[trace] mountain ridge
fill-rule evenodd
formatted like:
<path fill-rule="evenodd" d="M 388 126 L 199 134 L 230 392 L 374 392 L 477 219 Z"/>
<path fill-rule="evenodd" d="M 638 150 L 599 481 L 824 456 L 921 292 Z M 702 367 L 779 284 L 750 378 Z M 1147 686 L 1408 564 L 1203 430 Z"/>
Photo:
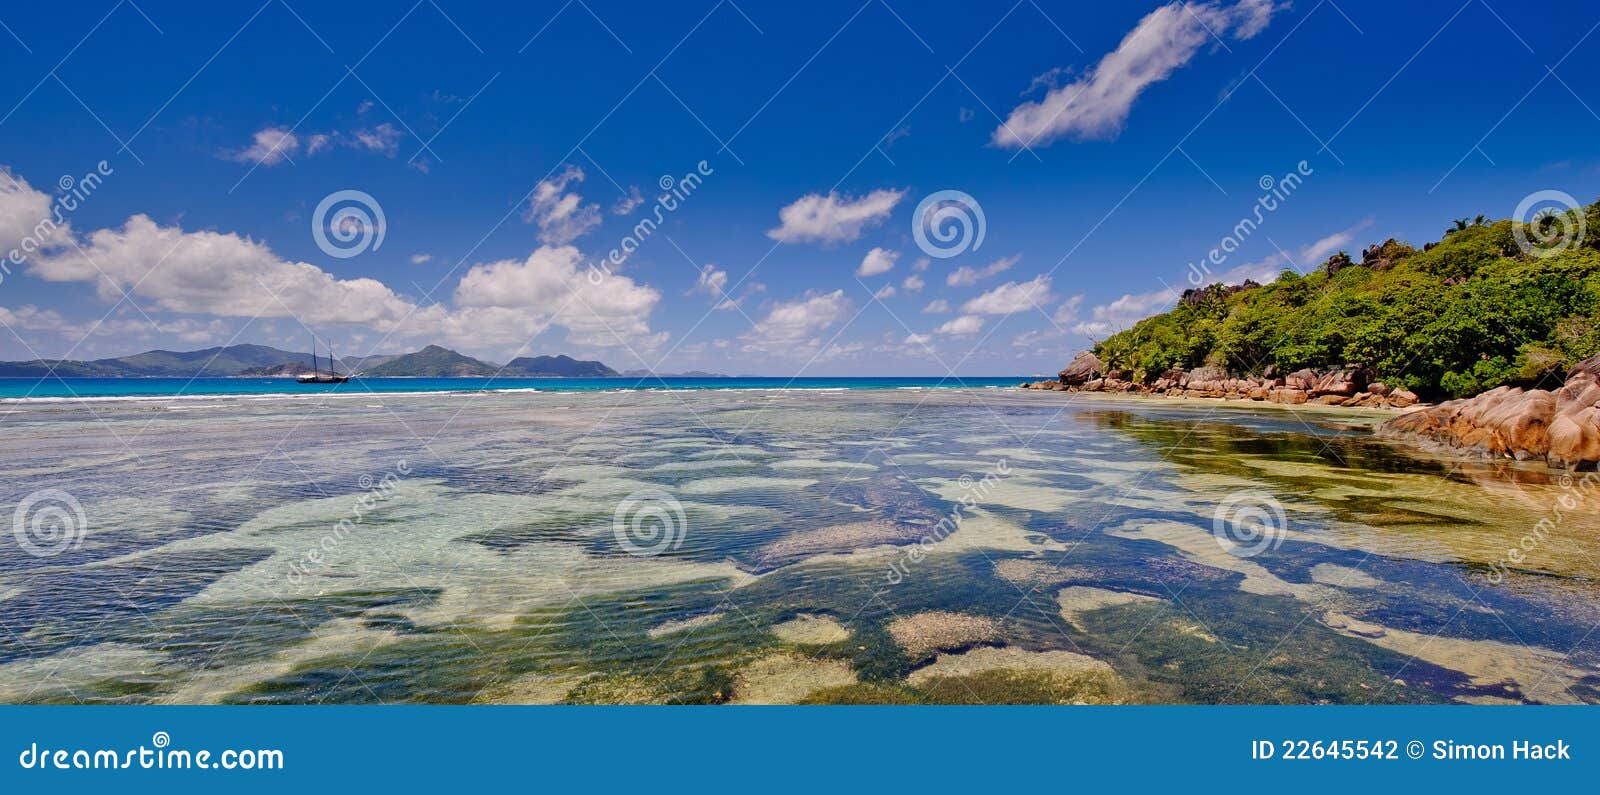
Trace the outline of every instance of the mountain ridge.
<path fill-rule="evenodd" d="M 89 360 L 39 359 L 20 361 L 0 361 L 0 378 L 290 377 L 312 370 L 312 353 L 294 352 L 260 344 L 245 343 L 190 351 L 152 350 L 125 356 Z M 597 360 L 578 360 L 565 355 L 521 357 L 502 367 L 435 344 L 410 353 L 339 357 L 333 365 L 338 372 L 375 377 L 612 377 L 619 373 Z M 330 367 L 327 356 L 317 356 L 316 366 L 325 371 Z"/>

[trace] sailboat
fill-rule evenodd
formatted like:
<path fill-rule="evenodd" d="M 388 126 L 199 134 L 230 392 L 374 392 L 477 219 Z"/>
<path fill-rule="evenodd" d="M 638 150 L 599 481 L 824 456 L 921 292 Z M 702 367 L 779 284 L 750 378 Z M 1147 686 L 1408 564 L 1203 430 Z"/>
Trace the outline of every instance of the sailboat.
<path fill-rule="evenodd" d="M 312 374 L 302 374 L 297 377 L 298 383 L 331 384 L 346 383 L 350 377 L 338 375 L 334 368 L 334 359 L 330 342 L 329 363 L 329 373 L 325 375 L 320 372 L 316 351 L 316 341 L 313 334 L 311 355 L 312 355 L 313 370 Z"/>

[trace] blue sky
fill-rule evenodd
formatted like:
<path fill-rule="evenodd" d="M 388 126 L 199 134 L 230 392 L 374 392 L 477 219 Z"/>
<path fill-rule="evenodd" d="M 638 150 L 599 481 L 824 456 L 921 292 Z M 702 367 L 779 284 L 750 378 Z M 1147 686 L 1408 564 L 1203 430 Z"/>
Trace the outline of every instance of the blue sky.
<path fill-rule="evenodd" d="M 1565 3 L 1533 15 L 1504 0 L 1406 3 L 1228 0 L 1206 3 L 1083 3 L 735 2 L 345 3 L 334 12 L 297 0 L 217 5 L 110 0 L 73 9 L 7 6 L 0 35 L 0 253 L 28 245 L 0 282 L 0 358 L 107 356 L 252 341 L 303 350 L 312 329 L 343 353 L 402 352 L 433 341 L 494 361 L 543 352 L 601 358 L 616 367 L 765 374 L 1031 374 L 1057 370 L 1075 350 L 1168 304 L 1211 248 L 1238 243 L 1207 281 L 1314 267 L 1327 254 L 1395 236 L 1421 244 L 1459 216 L 1509 217 L 1527 194 L 1557 189 L 1589 202 L 1600 192 L 1600 96 L 1590 78 L 1600 67 L 1600 9 Z M 961 235 L 930 257 L 914 236 L 918 204 L 939 191 L 960 191 L 976 206 L 934 202 L 932 210 L 984 220 L 982 244 Z M 318 206 L 334 194 L 321 228 L 356 233 L 322 248 L 313 232 Z M 1262 183 L 1303 175 L 1262 213 Z M 603 261 L 630 238 L 638 243 L 617 265 Z M 80 195 L 60 211 L 66 176 Z M 662 203 L 664 177 L 680 194 Z"/>

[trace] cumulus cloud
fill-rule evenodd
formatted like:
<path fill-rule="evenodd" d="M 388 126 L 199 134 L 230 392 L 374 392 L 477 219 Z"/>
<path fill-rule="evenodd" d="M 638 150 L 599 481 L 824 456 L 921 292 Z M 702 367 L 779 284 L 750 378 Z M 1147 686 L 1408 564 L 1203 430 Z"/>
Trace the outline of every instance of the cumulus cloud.
<path fill-rule="evenodd" d="M 905 278 L 901 283 L 901 287 L 909 292 L 917 292 L 921 290 L 925 287 L 925 282 L 923 278 L 914 273 Z"/>
<path fill-rule="evenodd" d="M 866 277 L 882 274 L 892 269 L 900 256 L 899 252 L 887 250 L 880 247 L 873 247 L 865 256 L 856 272 L 857 276 Z"/>
<path fill-rule="evenodd" d="M 253 143 L 244 149 L 224 153 L 225 158 L 238 162 L 256 164 L 270 167 L 285 161 L 298 151 L 300 145 L 299 138 L 287 128 L 279 127 L 269 127 L 258 131 L 252 135 Z"/>
<path fill-rule="evenodd" d="M 896 289 L 891 283 L 882 287 L 874 293 L 873 297 L 878 300 L 883 300 L 892 297 L 896 294 Z"/>
<path fill-rule="evenodd" d="M 585 176 L 581 168 L 568 163 L 559 174 L 539 182 L 530 196 L 529 205 L 523 216 L 525 221 L 536 224 L 540 228 L 539 238 L 543 243 L 560 246 L 570 243 L 600 224 L 601 216 L 599 206 L 595 204 L 584 204 L 581 195 L 566 190 L 570 184 L 584 182 Z"/>
<path fill-rule="evenodd" d="M 950 312 L 951 308 L 949 302 L 944 299 L 936 299 L 925 306 L 922 311 L 923 313 L 934 314 L 941 314 Z"/>
<path fill-rule="evenodd" d="M 822 341 L 814 336 L 842 319 L 849 309 L 849 303 L 842 289 L 827 293 L 808 293 L 795 300 L 778 304 L 748 332 L 742 336 L 745 351 L 784 355 L 813 352 L 821 348 Z"/>
<path fill-rule="evenodd" d="M 411 256 L 408 260 L 415 265 L 422 265 L 432 260 L 432 255 L 425 253 L 419 253 Z"/>
<path fill-rule="evenodd" d="M 966 302 L 962 307 L 962 313 L 969 314 L 1008 315 L 1034 308 L 1054 299 L 1050 292 L 1051 280 L 1048 275 L 1040 275 L 1027 282 L 1008 282 Z"/>
<path fill-rule="evenodd" d="M 1074 82 L 1051 89 L 1039 101 L 1020 103 L 991 135 L 993 145 L 1014 149 L 1046 143 L 1068 136 L 1083 139 L 1113 139 L 1123 128 L 1136 100 L 1146 88 L 1169 78 L 1176 70 L 1188 64 L 1201 49 L 1220 36 L 1241 40 L 1252 38 L 1263 30 L 1279 7 L 1271 0 L 1241 0 L 1235 4 L 1174 2 L 1152 11 L 1100 62 Z"/>
<path fill-rule="evenodd" d="M 769 237 L 780 242 L 791 243 L 811 242 L 834 243 L 850 242 L 859 238 L 863 230 L 883 223 L 907 192 L 902 190 L 878 189 L 858 199 L 832 192 L 827 195 L 807 194 L 779 211 L 781 226 L 767 231 Z"/>
<path fill-rule="evenodd" d="M 648 320 L 661 295 L 654 289 L 615 274 L 593 283 L 577 249 L 570 246 L 542 246 L 523 260 L 505 260 L 472 266 L 457 285 L 452 303 L 420 306 L 373 278 L 340 279 L 310 263 L 285 260 L 263 243 L 232 233 L 164 226 L 139 213 L 119 227 L 94 230 L 69 244 L 62 238 L 28 260 L 28 274 L 49 282 L 93 284 L 102 300 L 113 301 L 129 291 L 145 307 L 178 313 L 225 318 L 293 318 L 310 325 L 362 326 L 399 337 L 476 347 L 520 345 L 551 326 L 565 328 L 569 343 L 582 346 L 650 348 L 666 338 L 649 330 Z M 0 234 L 31 227 L 31 211 L 50 199 L 20 182 L 8 190 L 0 187 Z M 210 338 L 221 327 L 208 320 L 164 329 L 184 339 Z M 36 325 L 51 319 L 35 310 L 25 317 L 13 309 L 11 315 Z"/>
<path fill-rule="evenodd" d="M 551 325 L 566 327 L 570 343 L 591 347 L 652 346 L 660 341 L 650 331 L 647 318 L 661 297 L 659 291 L 622 276 L 608 275 L 597 283 L 590 279 L 579 250 L 571 246 L 538 248 L 524 260 L 507 260 L 473 266 L 462 278 L 455 291 L 455 305 L 462 310 L 456 314 L 467 324 L 463 331 L 470 331 L 470 324 L 480 318 L 497 325 L 510 324 L 513 339 L 527 339 L 531 334 L 517 335 L 525 329 Z"/>
<path fill-rule="evenodd" d="M 983 280 L 1008 270 L 1020 261 L 1020 254 L 1000 259 L 981 268 L 975 268 L 968 266 L 961 266 L 947 275 L 946 282 L 948 286 L 956 287 L 963 286 L 972 286 Z"/>
<path fill-rule="evenodd" d="M 934 330 L 935 334 L 951 336 L 972 336 L 981 330 L 984 322 L 982 318 L 975 315 L 961 315 L 943 324 Z"/>
<path fill-rule="evenodd" d="M 62 243 L 70 233 L 70 224 L 64 220 L 57 222 L 54 213 L 52 196 L 35 189 L 22 177 L 11 173 L 9 169 L 0 166 L 0 257 L 9 257 L 14 250 L 18 256 L 13 258 L 28 258 L 35 251 Z"/>
<path fill-rule="evenodd" d="M 1073 331 L 1090 337 L 1097 338 L 1128 327 L 1139 320 L 1164 310 L 1175 304 L 1180 296 L 1174 288 L 1163 288 L 1162 290 L 1139 294 L 1125 294 L 1111 303 L 1094 307 L 1091 312 L 1091 318 L 1077 323 L 1073 327 Z"/>
<path fill-rule="evenodd" d="M 0 305 L 0 325 L 14 329 L 57 332 L 74 330 L 76 326 L 54 310 L 42 309 L 30 304 L 11 309 Z"/>

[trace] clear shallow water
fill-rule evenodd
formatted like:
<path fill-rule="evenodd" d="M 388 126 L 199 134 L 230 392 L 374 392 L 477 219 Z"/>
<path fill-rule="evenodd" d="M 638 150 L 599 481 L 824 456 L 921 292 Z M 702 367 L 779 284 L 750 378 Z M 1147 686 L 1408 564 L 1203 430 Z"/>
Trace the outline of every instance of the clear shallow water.
<path fill-rule="evenodd" d="M 81 535 L 52 555 L 45 538 L 0 537 L 0 702 L 709 702 L 742 701 L 1421 703 L 1444 701 L 1600 701 L 1600 572 L 1595 511 L 1563 511 L 1515 567 L 1495 568 L 1576 486 L 1539 469 L 1436 461 L 1370 441 L 1353 415 L 980 389 L 400 394 L 353 397 L 15 404 L 0 414 L 0 509 L 57 488 L 82 506 Z M 1271 544 L 1250 556 L 1217 541 L 1215 516 L 1244 497 L 1284 512 Z"/>
<path fill-rule="evenodd" d="M 1024 378 L 1011 376 L 990 378 L 916 377 L 851 378 L 805 377 L 649 378 L 359 378 L 343 384 L 301 384 L 290 378 L 0 378 L 0 403 L 139 397 L 152 398 L 241 395 L 307 396 L 447 392 L 514 391 L 558 391 L 756 389 L 870 389 L 1015 386 Z"/>

